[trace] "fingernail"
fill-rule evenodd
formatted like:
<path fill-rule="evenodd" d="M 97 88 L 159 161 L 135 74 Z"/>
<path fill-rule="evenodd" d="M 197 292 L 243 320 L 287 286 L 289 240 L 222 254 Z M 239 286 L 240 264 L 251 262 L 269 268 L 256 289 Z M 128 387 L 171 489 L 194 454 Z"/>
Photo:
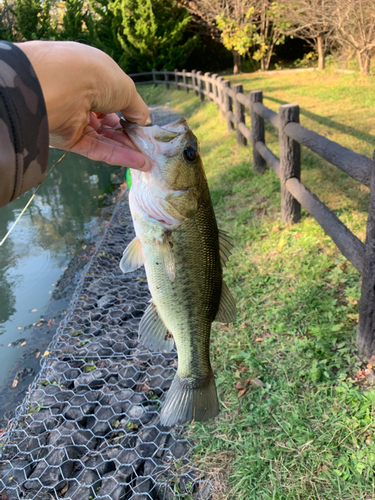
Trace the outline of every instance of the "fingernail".
<path fill-rule="evenodd" d="M 147 158 L 145 158 L 145 162 L 143 166 L 139 168 L 138 169 L 144 172 L 146 172 L 150 171 L 152 166 L 150 160 Z"/>

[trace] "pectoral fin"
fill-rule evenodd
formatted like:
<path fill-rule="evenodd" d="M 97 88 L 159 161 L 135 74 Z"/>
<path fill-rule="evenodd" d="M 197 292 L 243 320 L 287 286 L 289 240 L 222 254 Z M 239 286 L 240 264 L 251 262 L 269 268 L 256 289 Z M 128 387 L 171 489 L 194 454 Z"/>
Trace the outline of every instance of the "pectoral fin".
<path fill-rule="evenodd" d="M 173 244 L 169 240 L 168 235 L 164 234 L 161 242 L 157 241 L 158 247 L 159 245 L 159 250 L 165 272 L 167 276 L 171 283 L 173 283 L 175 279 L 175 263 L 173 251 Z"/>
<path fill-rule="evenodd" d="M 224 281 L 223 280 L 220 302 L 218 311 L 216 315 L 215 320 L 216 321 L 224 323 L 232 323 L 236 321 L 236 303 Z"/>
<path fill-rule="evenodd" d="M 174 339 L 168 331 L 159 315 L 155 304 L 152 301 L 150 305 L 146 310 L 140 322 L 139 332 L 140 340 L 144 346 L 152 350 L 164 352 L 169 352 L 173 347 L 174 343 Z"/>
<path fill-rule="evenodd" d="M 134 271 L 143 265 L 144 261 L 143 252 L 141 244 L 137 237 L 132 240 L 132 241 L 126 248 L 123 253 L 123 256 L 120 262 L 120 268 L 123 273 L 129 273 Z"/>
<path fill-rule="evenodd" d="M 219 247 L 220 259 L 222 266 L 225 266 L 228 259 L 231 254 L 231 250 L 234 246 L 232 238 L 228 235 L 225 231 L 219 230 Z"/>

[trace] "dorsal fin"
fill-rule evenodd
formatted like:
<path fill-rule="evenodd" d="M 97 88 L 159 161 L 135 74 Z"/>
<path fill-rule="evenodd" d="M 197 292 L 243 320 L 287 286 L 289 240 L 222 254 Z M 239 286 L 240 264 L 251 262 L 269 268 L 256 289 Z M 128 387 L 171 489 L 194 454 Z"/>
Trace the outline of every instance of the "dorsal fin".
<path fill-rule="evenodd" d="M 235 301 L 230 292 L 225 282 L 223 280 L 222 286 L 220 302 L 218 311 L 216 315 L 215 320 L 216 321 L 224 323 L 232 323 L 236 321 L 236 305 Z"/>
<path fill-rule="evenodd" d="M 221 265 L 225 266 L 228 259 L 231 254 L 231 250 L 234 246 L 232 238 L 224 231 L 223 230 L 219 230 L 219 249 Z"/>

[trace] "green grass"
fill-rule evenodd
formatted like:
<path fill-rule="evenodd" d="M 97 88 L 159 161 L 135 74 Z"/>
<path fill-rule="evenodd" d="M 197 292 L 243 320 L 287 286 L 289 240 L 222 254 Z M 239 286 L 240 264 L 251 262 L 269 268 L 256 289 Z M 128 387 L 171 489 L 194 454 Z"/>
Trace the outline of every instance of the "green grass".
<path fill-rule="evenodd" d="M 280 183 L 272 170 L 263 175 L 253 173 L 251 148 L 237 148 L 235 133 L 226 132 L 225 123 L 212 103 L 202 103 L 190 93 L 148 88 L 139 88 L 148 104 L 171 103 L 171 107 L 185 115 L 198 138 L 219 226 L 231 234 L 236 245 L 225 272 L 225 279 L 237 301 L 239 318 L 234 325 L 213 324 L 211 355 L 221 401 L 221 414 L 215 419 L 205 424 L 197 423 L 189 427 L 190 438 L 197 443 L 194 460 L 216 484 L 215 499 L 284 500 L 375 499 L 375 425 L 374 418 L 375 390 L 369 383 L 357 381 L 357 371 L 366 366 L 358 355 L 355 340 L 360 292 L 360 276 L 314 220 L 303 210 L 301 223 L 288 227 L 280 221 Z M 277 111 L 280 103 L 295 102 L 301 105 L 301 124 L 371 158 L 375 142 L 375 119 L 371 106 L 375 85 L 371 78 L 328 72 L 308 72 L 293 74 L 240 76 L 232 79 L 244 83 L 245 91 L 262 89 L 266 97 L 265 104 Z M 302 180 L 364 241 L 369 191 L 309 151 L 302 150 Z M 277 132 L 267 125 L 266 144 L 278 155 Z"/>

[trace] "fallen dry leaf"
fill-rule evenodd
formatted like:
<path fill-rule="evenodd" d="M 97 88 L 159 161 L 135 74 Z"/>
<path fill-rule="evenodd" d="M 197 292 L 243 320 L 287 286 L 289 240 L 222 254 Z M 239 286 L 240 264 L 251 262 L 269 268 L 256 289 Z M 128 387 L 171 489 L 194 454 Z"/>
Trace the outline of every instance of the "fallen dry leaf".
<path fill-rule="evenodd" d="M 18 380 L 16 379 L 14 379 L 12 385 L 13 389 L 14 388 L 18 385 Z"/>
<path fill-rule="evenodd" d="M 264 339 L 259 337 L 254 340 L 257 342 L 262 342 L 263 340 Z"/>
<path fill-rule="evenodd" d="M 25 341 L 21 343 L 21 347 L 22 346 L 26 345 L 27 342 Z"/>
<path fill-rule="evenodd" d="M 238 398 L 241 398 L 246 393 L 247 389 L 246 388 L 238 392 Z"/>
<path fill-rule="evenodd" d="M 241 325 L 241 328 L 244 329 L 246 328 L 246 323 L 243 322 Z"/>
<path fill-rule="evenodd" d="M 65 486 L 63 487 L 59 493 L 60 498 L 61 497 L 67 492 L 69 485 L 69 481 L 67 481 Z"/>
<path fill-rule="evenodd" d="M 240 382 L 237 382 L 235 387 L 237 388 L 235 389 L 244 389 L 242 388 L 246 387 L 246 383 L 242 381 L 238 381 Z"/>
<path fill-rule="evenodd" d="M 374 384 L 375 382 L 375 374 L 373 370 L 374 369 L 370 369 L 366 370 L 366 377 L 367 381 L 371 384 Z"/>
<path fill-rule="evenodd" d="M 374 366 L 375 362 L 375 355 L 372 355 L 369 360 L 367 366 L 367 368 L 372 368 Z"/>
<path fill-rule="evenodd" d="M 35 325 L 38 327 L 39 327 L 43 325 L 43 322 L 40 322 Z"/>
<path fill-rule="evenodd" d="M 43 357 L 44 357 L 50 354 L 51 353 L 47 350 L 46 350 L 43 355 Z"/>
<path fill-rule="evenodd" d="M 39 357 L 41 353 L 39 352 L 38 352 L 35 357 L 38 358 L 39 358 Z"/>
<path fill-rule="evenodd" d="M 355 380 L 357 381 L 362 380 L 366 378 L 365 373 L 365 372 L 360 369 L 359 369 L 357 373 L 357 378 Z"/>
<path fill-rule="evenodd" d="M 264 388 L 265 386 L 265 385 L 259 378 L 255 377 L 253 377 L 250 381 L 252 385 L 256 386 L 254 387 L 259 387 Z"/>
<path fill-rule="evenodd" d="M 37 312 L 37 309 L 32 309 L 31 312 Z"/>
<path fill-rule="evenodd" d="M 17 327 L 17 329 L 22 330 L 24 328 L 22 327 Z"/>

